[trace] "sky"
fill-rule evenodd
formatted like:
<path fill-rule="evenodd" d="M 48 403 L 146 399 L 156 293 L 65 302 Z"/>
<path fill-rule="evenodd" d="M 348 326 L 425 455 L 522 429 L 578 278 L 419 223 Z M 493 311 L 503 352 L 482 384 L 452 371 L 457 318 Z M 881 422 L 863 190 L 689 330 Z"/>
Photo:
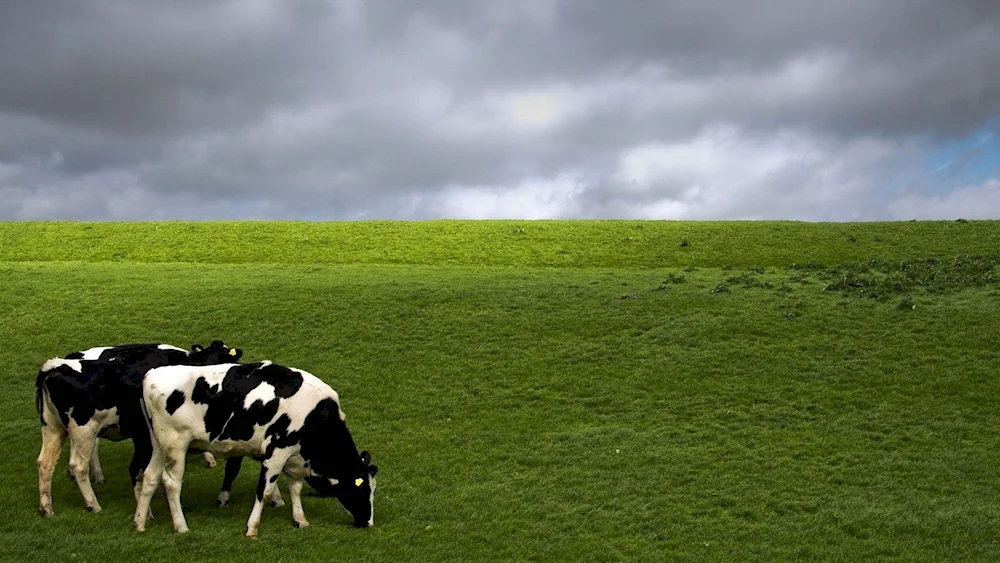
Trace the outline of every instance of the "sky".
<path fill-rule="evenodd" d="M 0 1 L 0 220 L 155 220 L 290 219 L 318 221 L 384 219 L 779 219 L 821 221 L 1000 218 L 1000 1 L 986 0 L 173 0 Z"/>

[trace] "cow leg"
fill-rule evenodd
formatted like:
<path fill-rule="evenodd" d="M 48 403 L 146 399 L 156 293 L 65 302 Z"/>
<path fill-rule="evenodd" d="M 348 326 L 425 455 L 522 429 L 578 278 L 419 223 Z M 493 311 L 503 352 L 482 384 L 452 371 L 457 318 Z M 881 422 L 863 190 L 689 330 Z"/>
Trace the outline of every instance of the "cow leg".
<path fill-rule="evenodd" d="M 298 528 L 304 528 L 309 526 L 309 522 L 305 518 L 301 497 L 304 482 L 303 478 L 305 474 L 304 461 L 300 455 L 294 455 L 289 458 L 284 467 L 284 471 L 288 478 L 289 486 L 289 490 L 292 506 L 292 515 L 294 524 Z"/>
<path fill-rule="evenodd" d="M 141 491 L 143 477 L 150 464 L 152 456 L 153 448 L 150 435 L 146 432 L 137 432 L 133 439 L 134 451 L 129 467 L 129 472 L 137 505 Z M 153 519 L 153 514 L 150 508 L 147 514 L 147 519 Z"/>
<path fill-rule="evenodd" d="M 95 513 L 100 512 L 101 508 L 91 485 L 89 472 L 90 464 L 90 458 L 94 449 L 94 443 L 97 439 L 97 435 L 85 426 L 70 430 L 70 459 L 69 464 L 85 502 L 87 510 Z"/>
<path fill-rule="evenodd" d="M 301 493 L 304 482 L 302 479 L 296 479 L 289 477 L 289 492 L 291 497 L 293 522 L 297 528 L 304 528 L 309 526 L 309 522 L 306 520 L 302 506 Z"/>
<path fill-rule="evenodd" d="M 99 459 L 98 451 L 99 439 L 95 439 L 94 442 L 90 463 L 90 469 L 94 484 L 103 484 L 105 481 Z"/>
<path fill-rule="evenodd" d="M 228 457 L 226 461 L 223 481 L 217 501 L 218 506 L 223 507 L 227 505 L 233 483 L 240 473 L 242 461 L 242 457 Z M 275 507 L 283 507 L 285 503 L 281 496 L 280 489 L 276 486 L 267 498 L 268 504 Z"/>
<path fill-rule="evenodd" d="M 157 444 L 153 442 L 149 463 L 141 474 L 141 478 L 138 483 L 136 509 L 133 520 L 136 530 L 140 532 L 144 531 L 146 521 L 150 513 L 150 505 L 152 497 L 160 483 L 164 468 L 163 455 Z"/>
<path fill-rule="evenodd" d="M 75 481 L 75 477 L 73 473 L 72 467 L 67 463 L 66 472 L 67 480 L 71 481 Z M 72 447 L 72 436 L 69 436 L 70 450 Z"/>
<path fill-rule="evenodd" d="M 276 450 L 266 459 L 262 463 L 256 493 L 255 503 L 247 524 L 247 537 L 257 538 L 264 499 L 271 495 L 271 489 L 276 488 L 276 482 L 286 462 L 292 454 L 288 450 Z"/>
<path fill-rule="evenodd" d="M 163 482 L 174 527 L 177 533 L 185 533 L 189 531 L 184 517 L 180 499 L 186 460 L 187 448 L 172 448 L 165 451 Z"/>
<path fill-rule="evenodd" d="M 210 452 L 205 451 L 203 455 L 205 467 L 212 468 L 216 467 L 217 463 L 215 456 Z"/>
<path fill-rule="evenodd" d="M 53 515 L 51 491 L 52 478 L 66 437 L 66 432 L 64 428 L 56 428 L 51 423 L 41 427 L 42 441 L 41 449 L 37 462 L 39 478 L 39 511 L 44 518 Z"/>
<path fill-rule="evenodd" d="M 275 507 L 282 507 L 286 505 L 283 499 L 279 488 L 275 482 L 275 486 L 271 490 L 266 500 L 269 505 Z"/>
<path fill-rule="evenodd" d="M 67 463 L 66 472 L 67 480 L 75 482 L 75 478 L 72 467 Z M 70 450 L 72 447 L 72 435 L 69 438 Z"/>
<path fill-rule="evenodd" d="M 240 471 L 243 457 L 230 457 L 225 460 L 224 477 L 217 500 L 217 505 L 223 507 L 227 505 L 232 486 Z"/>

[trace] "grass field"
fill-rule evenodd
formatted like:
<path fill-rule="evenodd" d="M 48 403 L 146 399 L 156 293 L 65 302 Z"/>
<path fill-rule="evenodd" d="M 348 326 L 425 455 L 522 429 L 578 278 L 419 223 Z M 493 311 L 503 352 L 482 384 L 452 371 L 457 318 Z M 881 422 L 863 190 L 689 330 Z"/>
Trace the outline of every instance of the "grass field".
<path fill-rule="evenodd" d="M 0 481 L 9 498 L 0 508 L 0 558 L 27 561 L 203 560 L 448 561 L 508 560 L 677 561 L 821 560 L 992 561 L 1000 558 L 998 319 L 1000 315 L 1000 222 L 918 222 L 873 224 L 443 221 L 422 223 L 0 223 L 0 382 L 4 384 Z M 104 512 L 87 514 L 76 486 L 65 478 L 65 450 L 53 486 L 55 517 L 44 521 L 37 513 L 38 420 L 33 405 L 33 376 L 47 357 L 96 345 L 150 340 L 184 345 L 220 338 L 245 350 L 244 361 L 267 359 L 313 372 L 338 390 L 354 437 L 380 467 L 374 529 L 356 530 L 337 501 L 311 496 L 304 501 L 311 528 L 296 530 L 288 507 L 265 509 L 259 541 L 244 538 L 257 469 L 248 461 L 227 509 L 214 506 L 222 471 L 190 463 L 182 495 L 191 534 L 174 535 L 162 499 L 154 498 L 156 518 L 142 535 L 130 527 L 134 505 L 126 471 L 131 445 L 101 442 L 106 484 L 95 487 Z"/>

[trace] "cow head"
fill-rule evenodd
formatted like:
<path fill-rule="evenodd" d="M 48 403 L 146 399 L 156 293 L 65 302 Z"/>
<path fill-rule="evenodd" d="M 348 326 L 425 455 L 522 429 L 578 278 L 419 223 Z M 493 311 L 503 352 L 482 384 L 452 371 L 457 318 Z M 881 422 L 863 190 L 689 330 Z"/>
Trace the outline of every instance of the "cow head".
<path fill-rule="evenodd" d="M 373 501 L 376 484 L 375 476 L 378 470 L 378 466 L 370 464 L 370 454 L 365 450 L 360 456 L 360 463 L 354 472 L 342 479 L 333 479 L 329 480 L 316 477 L 307 477 L 306 481 L 323 496 L 336 497 L 344 507 L 354 518 L 354 526 L 360 528 L 371 527 L 374 521 L 373 514 Z"/>
<path fill-rule="evenodd" d="M 228 347 L 220 340 L 214 340 L 207 348 L 197 344 L 193 344 L 189 356 L 190 363 L 194 365 L 208 365 L 228 363 L 236 363 L 242 356 L 242 350 Z"/>

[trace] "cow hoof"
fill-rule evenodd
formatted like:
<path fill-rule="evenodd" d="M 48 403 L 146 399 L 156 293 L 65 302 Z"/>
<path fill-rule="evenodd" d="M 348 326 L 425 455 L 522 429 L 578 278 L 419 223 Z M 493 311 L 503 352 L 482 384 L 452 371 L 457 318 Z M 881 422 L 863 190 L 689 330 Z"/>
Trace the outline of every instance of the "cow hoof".
<path fill-rule="evenodd" d="M 86 509 L 89 512 L 94 513 L 98 513 L 102 510 L 100 506 L 95 504 L 95 505 L 91 506 L 87 506 Z"/>
<path fill-rule="evenodd" d="M 249 529 L 248 530 L 246 534 L 246 537 L 256 540 L 258 537 L 258 531 Z"/>
<path fill-rule="evenodd" d="M 39 510 L 42 517 L 47 518 L 53 516 L 53 512 L 51 508 L 41 507 L 40 506 Z"/>
<path fill-rule="evenodd" d="M 106 482 L 105 478 L 102 476 L 100 477 L 95 477 L 93 483 L 96 485 L 102 485 Z"/>
<path fill-rule="evenodd" d="M 181 534 L 187 533 L 189 532 L 189 528 L 185 526 L 180 528 L 175 529 L 176 533 Z"/>
<path fill-rule="evenodd" d="M 279 508 L 285 506 L 285 502 L 281 499 L 280 498 L 276 500 L 272 499 L 268 499 L 267 504 L 268 506 L 273 507 Z"/>
<path fill-rule="evenodd" d="M 295 526 L 295 527 L 300 529 L 308 527 L 310 525 L 308 521 L 307 520 L 303 520 L 301 521 L 293 521 Z"/>
<path fill-rule="evenodd" d="M 204 459 L 204 465 L 208 468 L 212 468 L 216 467 L 216 462 L 213 460 L 215 459 L 211 460 L 206 459 L 205 461 Z"/>
<path fill-rule="evenodd" d="M 221 508 L 223 508 L 227 506 L 227 502 L 220 499 L 221 500 L 217 500 L 217 506 Z"/>

